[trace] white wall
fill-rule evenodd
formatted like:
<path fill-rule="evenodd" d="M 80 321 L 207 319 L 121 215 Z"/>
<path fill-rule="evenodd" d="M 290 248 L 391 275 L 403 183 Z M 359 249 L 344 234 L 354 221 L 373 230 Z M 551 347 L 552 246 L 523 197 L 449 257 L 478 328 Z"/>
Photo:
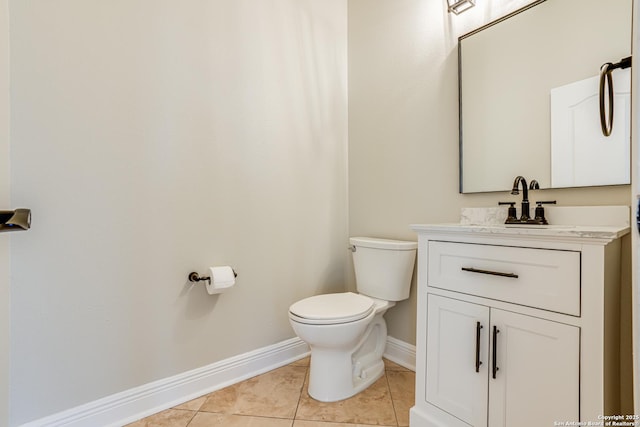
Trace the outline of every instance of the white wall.
<path fill-rule="evenodd" d="M 33 229 L 12 241 L 12 426 L 117 392 L 293 337 L 287 316 L 288 305 L 304 296 L 342 289 L 348 265 L 347 236 L 347 101 L 346 0 L 229 0 L 176 2 L 167 0 L 17 0 L 10 3 L 11 35 L 11 171 L 13 204 L 33 209 Z M 206 274 L 207 266 L 231 264 L 239 274 L 236 287 L 220 297 L 208 296 L 202 285 L 189 286 L 186 275 L 193 270 Z"/>
<path fill-rule="evenodd" d="M 365 235 L 416 240 L 416 236 L 408 227 L 413 223 L 457 222 L 461 206 L 491 206 L 502 200 L 518 200 L 505 192 L 463 195 L 458 194 L 458 102 L 457 37 L 530 2 L 523 0 L 477 2 L 476 7 L 458 16 L 446 13 L 446 1 L 420 0 L 349 0 L 349 190 L 350 234 Z M 557 200 L 560 205 L 629 205 L 629 186 L 578 189 L 541 190 L 536 200 Z M 410 300 L 400 303 L 386 314 L 390 336 L 415 344 L 415 282 Z"/>

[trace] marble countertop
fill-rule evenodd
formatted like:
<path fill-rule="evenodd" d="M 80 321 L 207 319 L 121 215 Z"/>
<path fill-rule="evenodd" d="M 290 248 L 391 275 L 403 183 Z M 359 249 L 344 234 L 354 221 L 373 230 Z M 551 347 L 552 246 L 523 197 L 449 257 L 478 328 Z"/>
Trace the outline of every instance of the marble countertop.
<path fill-rule="evenodd" d="M 546 207 L 547 218 L 551 225 L 516 225 L 504 224 L 506 217 L 506 209 L 502 207 L 476 208 L 462 208 L 459 223 L 424 224 L 414 224 L 410 226 L 415 232 L 467 233 L 473 235 L 499 235 L 513 237 L 519 236 L 523 237 L 596 239 L 611 240 L 624 236 L 630 232 L 630 210 L 628 206 L 593 206 L 559 207 Z"/>
<path fill-rule="evenodd" d="M 417 232 L 462 232 L 484 234 L 519 236 L 562 237 L 579 238 L 612 239 L 616 239 L 629 233 L 630 229 L 629 225 L 623 226 L 591 226 L 585 225 L 573 226 L 561 225 L 539 226 L 522 226 L 516 225 L 512 226 L 503 224 L 475 224 L 446 223 L 442 224 L 415 224 L 410 227 Z"/>

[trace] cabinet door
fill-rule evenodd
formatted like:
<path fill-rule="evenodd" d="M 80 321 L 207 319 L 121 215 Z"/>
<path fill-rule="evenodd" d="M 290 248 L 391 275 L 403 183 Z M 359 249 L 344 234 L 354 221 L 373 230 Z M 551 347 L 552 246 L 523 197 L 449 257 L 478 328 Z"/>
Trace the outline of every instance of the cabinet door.
<path fill-rule="evenodd" d="M 494 427 L 527 427 L 552 426 L 554 421 L 579 421 L 579 328 L 550 321 L 496 309 L 492 309 L 490 342 L 491 350 L 491 363 L 489 377 L 489 426 Z M 497 372 L 493 375 L 494 351 L 494 336 L 495 338 L 495 361 Z"/>
<path fill-rule="evenodd" d="M 488 389 L 487 382 L 489 361 L 488 357 L 489 307 L 428 294 L 427 313 L 426 393 L 427 401 L 463 421 L 475 427 L 487 427 L 487 397 Z"/>

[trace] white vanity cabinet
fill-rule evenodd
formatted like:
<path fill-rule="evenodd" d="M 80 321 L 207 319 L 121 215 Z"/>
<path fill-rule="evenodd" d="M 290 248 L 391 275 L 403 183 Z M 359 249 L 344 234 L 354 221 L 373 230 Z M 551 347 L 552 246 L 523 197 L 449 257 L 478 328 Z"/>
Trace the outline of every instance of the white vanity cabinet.
<path fill-rule="evenodd" d="M 579 420 L 579 328 L 551 321 L 432 294 L 428 296 L 427 324 L 428 323 L 426 368 L 427 376 L 425 400 L 471 426 L 516 426 L 527 425 L 552 426 L 555 420 Z"/>
<path fill-rule="evenodd" d="M 416 388 L 416 404 L 411 410 L 411 427 L 535 427 L 560 425 L 569 421 L 601 421 L 601 416 L 619 414 L 619 367 L 620 237 L 628 231 L 628 227 L 615 227 L 551 229 L 511 229 L 500 226 L 418 225 L 411 227 L 419 233 Z"/>

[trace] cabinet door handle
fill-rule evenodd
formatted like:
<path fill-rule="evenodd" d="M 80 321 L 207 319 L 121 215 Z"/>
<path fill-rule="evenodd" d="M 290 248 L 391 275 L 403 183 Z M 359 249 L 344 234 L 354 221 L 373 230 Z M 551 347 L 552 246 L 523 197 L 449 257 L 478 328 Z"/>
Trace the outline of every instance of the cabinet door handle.
<path fill-rule="evenodd" d="M 480 341 L 481 329 L 484 327 L 480 324 L 479 320 L 476 325 L 476 348 L 475 367 L 475 371 L 477 374 L 482 363 L 480 360 Z"/>
<path fill-rule="evenodd" d="M 496 374 L 499 369 L 497 365 L 497 336 L 500 331 L 498 330 L 496 326 L 493 326 L 493 336 L 492 351 L 493 355 L 492 360 L 492 375 L 493 379 L 496 379 Z"/>
<path fill-rule="evenodd" d="M 469 267 L 462 267 L 461 270 L 464 271 L 481 274 L 493 275 L 503 277 L 514 278 L 518 278 L 519 276 L 517 274 L 492 271 L 488 270 L 477 269 Z"/>

